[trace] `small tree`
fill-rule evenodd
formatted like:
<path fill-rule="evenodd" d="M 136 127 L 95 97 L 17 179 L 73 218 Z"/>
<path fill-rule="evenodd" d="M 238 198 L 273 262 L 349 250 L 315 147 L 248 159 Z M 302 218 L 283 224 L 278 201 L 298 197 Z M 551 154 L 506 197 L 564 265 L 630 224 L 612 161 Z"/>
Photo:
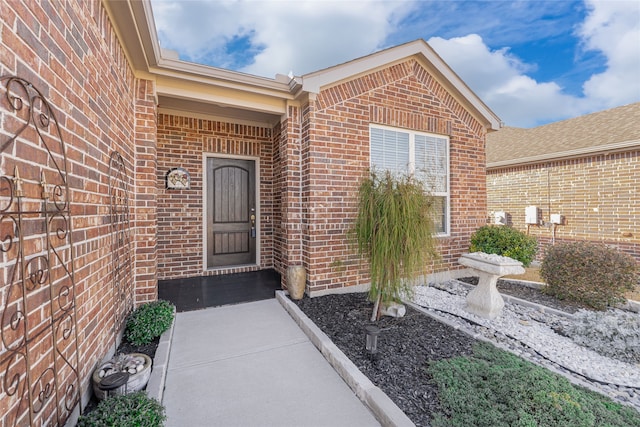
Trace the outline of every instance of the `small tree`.
<path fill-rule="evenodd" d="M 414 279 L 419 275 L 426 272 L 429 263 L 438 257 L 435 240 L 433 236 L 434 229 L 432 208 L 433 200 L 421 182 L 410 176 L 396 177 L 388 171 L 381 176 L 372 171 L 361 184 L 359 190 L 359 204 L 354 229 L 358 252 L 368 259 L 370 265 L 371 287 L 369 297 L 375 303 L 371 321 L 379 319 L 382 306 L 391 302 L 400 300 L 403 295 L 410 295 L 413 289 Z"/>

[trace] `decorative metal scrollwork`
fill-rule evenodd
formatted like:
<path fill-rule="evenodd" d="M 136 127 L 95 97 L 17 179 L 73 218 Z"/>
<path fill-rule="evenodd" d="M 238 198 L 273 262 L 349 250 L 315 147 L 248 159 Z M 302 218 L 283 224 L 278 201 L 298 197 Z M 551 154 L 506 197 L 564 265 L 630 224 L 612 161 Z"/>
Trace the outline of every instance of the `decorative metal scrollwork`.
<path fill-rule="evenodd" d="M 80 400 L 79 359 L 71 212 L 65 148 L 60 127 L 53 108 L 42 93 L 29 82 L 19 77 L 0 77 L 0 338 L 0 400 L 5 411 L 5 422 L 9 425 L 62 425 Z"/>
<path fill-rule="evenodd" d="M 109 171 L 110 219 L 113 285 L 114 337 L 116 336 L 123 326 L 127 316 L 133 308 L 133 281 L 130 245 L 129 202 L 129 197 L 127 168 L 121 155 L 117 152 L 113 152 L 110 158 Z"/>

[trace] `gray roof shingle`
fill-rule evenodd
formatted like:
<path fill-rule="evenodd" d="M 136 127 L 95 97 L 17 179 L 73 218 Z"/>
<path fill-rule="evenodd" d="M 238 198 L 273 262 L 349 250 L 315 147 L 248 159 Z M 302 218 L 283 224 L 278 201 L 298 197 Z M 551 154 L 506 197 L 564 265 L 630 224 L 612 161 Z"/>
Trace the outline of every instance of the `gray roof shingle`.
<path fill-rule="evenodd" d="M 506 127 L 487 135 L 486 154 L 488 168 L 538 162 L 554 159 L 581 156 L 595 153 L 640 147 L 640 102 L 619 107 L 529 129 Z"/>

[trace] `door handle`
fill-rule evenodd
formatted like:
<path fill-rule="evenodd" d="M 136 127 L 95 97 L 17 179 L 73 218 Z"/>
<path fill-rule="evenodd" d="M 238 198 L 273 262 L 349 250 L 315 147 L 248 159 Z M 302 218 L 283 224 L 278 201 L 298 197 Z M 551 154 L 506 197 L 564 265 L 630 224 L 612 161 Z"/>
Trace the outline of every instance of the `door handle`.
<path fill-rule="evenodd" d="M 250 223 L 251 221 L 251 229 L 250 234 L 251 232 L 251 238 L 256 238 L 256 221 L 255 208 L 251 208 Z"/>

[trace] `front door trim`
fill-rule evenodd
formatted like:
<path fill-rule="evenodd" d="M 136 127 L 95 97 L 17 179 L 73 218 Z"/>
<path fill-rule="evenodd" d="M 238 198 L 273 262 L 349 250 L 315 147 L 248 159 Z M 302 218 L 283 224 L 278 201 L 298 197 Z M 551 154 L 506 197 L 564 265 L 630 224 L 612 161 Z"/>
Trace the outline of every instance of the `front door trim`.
<path fill-rule="evenodd" d="M 260 221 L 261 217 L 260 182 L 260 157 L 223 154 L 215 153 L 204 153 L 202 163 L 202 204 L 203 208 L 202 225 L 202 261 L 203 271 L 226 270 L 241 267 L 238 265 L 233 265 L 209 268 L 207 261 L 207 219 L 208 215 L 207 200 L 209 190 L 207 187 L 207 160 L 211 158 L 219 158 L 239 160 L 249 160 L 255 162 L 255 188 L 256 230 L 256 263 L 251 265 L 260 268 L 261 238 L 261 226 Z"/>

